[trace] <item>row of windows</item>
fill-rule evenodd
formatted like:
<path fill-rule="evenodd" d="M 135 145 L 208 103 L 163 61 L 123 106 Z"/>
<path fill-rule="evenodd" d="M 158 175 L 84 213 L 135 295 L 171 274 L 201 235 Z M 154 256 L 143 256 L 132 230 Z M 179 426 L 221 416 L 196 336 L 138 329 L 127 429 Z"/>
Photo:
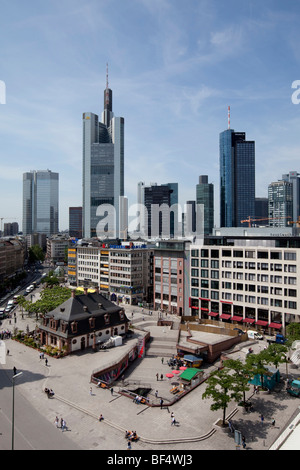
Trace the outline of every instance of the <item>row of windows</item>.
<path fill-rule="evenodd" d="M 258 251 L 254 250 L 243 250 L 233 249 L 235 250 L 227 249 L 222 249 L 221 253 L 221 257 L 251 258 L 264 259 L 275 259 L 282 260 L 282 251 L 272 251 L 270 252 L 263 250 Z M 202 258 L 220 258 L 220 251 L 213 249 L 209 252 L 209 249 L 191 249 L 191 257 L 199 257 L 199 252 L 201 257 Z M 296 252 L 284 251 L 284 260 L 296 260 L 297 256 Z"/>

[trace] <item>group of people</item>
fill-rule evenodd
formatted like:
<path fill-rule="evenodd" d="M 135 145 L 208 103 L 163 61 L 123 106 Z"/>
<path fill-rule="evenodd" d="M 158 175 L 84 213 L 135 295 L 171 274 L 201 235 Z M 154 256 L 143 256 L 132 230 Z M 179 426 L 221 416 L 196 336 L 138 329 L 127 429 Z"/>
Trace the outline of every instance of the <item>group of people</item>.
<path fill-rule="evenodd" d="M 46 388 L 44 389 L 46 390 L 44 390 L 48 397 L 48 398 L 52 398 L 54 395 L 54 391 L 52 389 Z"/>
<path fill-rule="evenodd" d="M 0 335 L 0 339 L 2 340 L 6 339 L 10 339 L 12 335 L 12 332 L 8 330 L 5 330 L 1 331 Z"/>
<path fill-rule="evenodd" d="M 146 398 L 140 395 L 136 395 L 134 399 L 133 400 L 134 403 L 139 404 L 144 403 L 150 400 L 146 397 Z"/>
<path fill-rule="evenodd" d="M 125 438 L 132 442 L 132 441 L 136 441 L 138 438 L 136 431 L 127 431 L 129 430 L 125 431 Z"/>
<path fill-rule="evenodd" d="M 62 417 L 59 421 L 59 419 L 56 415 L 55 422 L 55 424 L 57 428 L 61 428 L 62 432 L 68 429 L 67 428 L 66 422 Z"/>

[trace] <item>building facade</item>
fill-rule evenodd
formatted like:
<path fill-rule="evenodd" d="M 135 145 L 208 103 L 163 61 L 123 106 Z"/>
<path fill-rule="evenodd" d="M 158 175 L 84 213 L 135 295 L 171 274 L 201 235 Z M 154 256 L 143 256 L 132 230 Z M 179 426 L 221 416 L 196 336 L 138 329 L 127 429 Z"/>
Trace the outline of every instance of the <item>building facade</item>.
<path fill-rule="evenodd" d="M 168 183 L 160 185 L 156 183 L 152 183 L 148 186 L 141 182 L 138 185 L 138 202 L 141 206 L 140 225 L 141 236 L 145 238 L 173 238 L 181 234 L 181 226 L 178 222 L 178 183 Z"/>
<path fill-rule="evenodd" d="M 114 117 L 112 110 L 112 90 L 108 88 L 108 80 L 104 94 L 104 110 L 102 114 L 102 121 L 100 121 L 98 115 L 91 113 L 83 113 L 83 234 L 84 238 L 97 237 L 101 238 L 103 237 L 114 238 L 119 236 L 120 202 L 120 198 L 124 196 L 124 117 Z M 110 211 L 107 217 L 105 214 L 108 206 L 113 207 L 114 211 Z"/>
<path fill-rule="evenodd" d="M 243 132 L 236 132 L 232 129 L 227 129 L 220 134 L 219 141 L 220 163 L 220 227 L 238 227 L 242 226 L 241 221 L 249 217 L 255 217 L 255 141 L 246 141 L 246 134 Z"/>
<path fill-rule="evenodd" d="M 283 227 L 288 226 L 289 222 L 293 220 L 293 186 L 291 182 L 286 181 L 282 180 L 283 181 L 272 182 L 268 187 L 268 209 L 269 225 L 274 226 Z"/>
<path fill-rule="evenodd" d="M 68 253 L 68 273 L 69 281 L 78 286 L 87 287 L 99 287 L 101 294 L 112 300 L 129 304 L 137 304 L 143 302 L 152 303 L 152 298 L 153 288 L 152 284 L 153 270 L 153 249 L 147 247 L 147 245 L 141 244 L 125 243 L 121 245 L 101 244 L 94 246 L 91 243 L 83 246 L 70 247 Z"/>
<path fill-rule="evenodd" d="M 91 294 L 86 291 L 81 295 L 75 295 L 75 291 L 71 291 L 73 296 L 54 310 L 44 315 L 43 322 L 39 328 L 41 345 L 55 348 L 55 349 L 66 354 L 70 354 L 80 350 L 84 350 L 88 348 L 96 349 L 99 345 L 114 336 L 124 336 L 128 330 L 128 320 L 123 309 L 121 309 L 101 295 L 97 292 Z"/>
<path fill-rule="evenodd" d="M 199 178 L 199 182 L 196 186 L 196 204 L 203 204 L 204 208 L 204 234 L 211 234 L 214 226 L 214 186 L 212 183 L 208 183 L 208 175 L 200 175 Z"/>
<path fill-rule="evenodd" d="M 203 244 L 191 245 L 191 265 L 190 269 L 191 283 L 189 305 L 191 315 L 197 315 L 201 318 L 220 319 L 226 322 L 235 322 L 239 325 L 261 328 L 270 332 L 279 331 L 284 331 L 287 324 L 300 321 L 299 311 L 300 299 L 300 237 L 290 237 L 286 236 L 265 238 L 255 237 L 232 237 L 212 237 L 205 239 Z"/>
<path fill-rule="evenodd" d="M 190 252 L 189 248 L 190 242 L 182 240 L 159 241 L 154 250 L 154 297 L 153 302 L 155 310 L 159 310 L 182 316 L 188 309 L 189 287 L 189 258 Z"/>
<path fill-rule="evenodd" d="M 82 238 L 82 207 L 69 207 L 69 236 L 72 237 L 80 239 Z"/>
<path fill-rule="evenodd" d="M 48 236 L 57 234 L 59 230 L 59 175 L 49 170 L 43 171 L 32 171 L 23 174 L 23 235 L 28 235 L 34 233 L 44 233 Z"/>

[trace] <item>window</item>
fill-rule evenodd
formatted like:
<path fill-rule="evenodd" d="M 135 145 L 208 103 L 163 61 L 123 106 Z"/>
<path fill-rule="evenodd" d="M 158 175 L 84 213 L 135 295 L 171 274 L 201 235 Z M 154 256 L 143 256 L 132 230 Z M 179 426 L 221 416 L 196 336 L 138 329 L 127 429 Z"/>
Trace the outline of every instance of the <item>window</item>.
<path fill-rule="evenodd" d="M 294 260 L 295 262 L 296 258 L 296 252 L 284 252 L 284 260 Z"/>
<path fill-rule="evenodd" d="M 191 296 L 196 297 L 200 296 L 199 295 L 199 290 L 195 288 L 192 288 L 191 291 Z"/>
<path fill-rule="evenodd" d="M 191 276 L 198 277 L 199 275 L 199 270 L 195 268 L 192 268 L 191 271 Z"/>

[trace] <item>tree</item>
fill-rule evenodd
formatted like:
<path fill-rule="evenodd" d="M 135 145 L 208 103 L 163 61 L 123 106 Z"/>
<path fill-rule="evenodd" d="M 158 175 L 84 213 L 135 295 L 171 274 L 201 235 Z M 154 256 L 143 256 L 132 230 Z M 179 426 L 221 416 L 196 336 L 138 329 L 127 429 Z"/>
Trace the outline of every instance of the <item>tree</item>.
<path fill-rule="evenodd" d="M 250 390 L 249 380 L 254 376 L 251 370 L 248 365 L 239 360 L 227 359 L 223 363 L 224 367 L 228 369 L 233 371 L 232 375 L 240 389 L 243 394 L 243 403 L 246 404 L 246 391 Z"/>
<path fill-rule="evenodd" d="M 226 410 L 230 401 L 234 399 L 234 400 L 238 402 L 242 399 L 243 395 L 234 375 L 231 374 L 228 368 L 224 368 L 216 371 L 211 374 L 206 383 L 207 387 L 205 391 L 202 395 L 202 399 L 211 397 L 213 399 L 213 403 L 210 408 L 212 411 L 223 410 L 223 416 L 222 423 L 224 427 L 226 423 L 225 420 L 226 414 Z"/>
<path fill-rule="evenodd" d="M 32 263 L 36 262 L 37 261 L 44 261 L 45 257 L 45 255 L 42 249 L 39 245 L 33 245 L 33 246 L 29 248 L 28 252 L 29 262 Z"/>

